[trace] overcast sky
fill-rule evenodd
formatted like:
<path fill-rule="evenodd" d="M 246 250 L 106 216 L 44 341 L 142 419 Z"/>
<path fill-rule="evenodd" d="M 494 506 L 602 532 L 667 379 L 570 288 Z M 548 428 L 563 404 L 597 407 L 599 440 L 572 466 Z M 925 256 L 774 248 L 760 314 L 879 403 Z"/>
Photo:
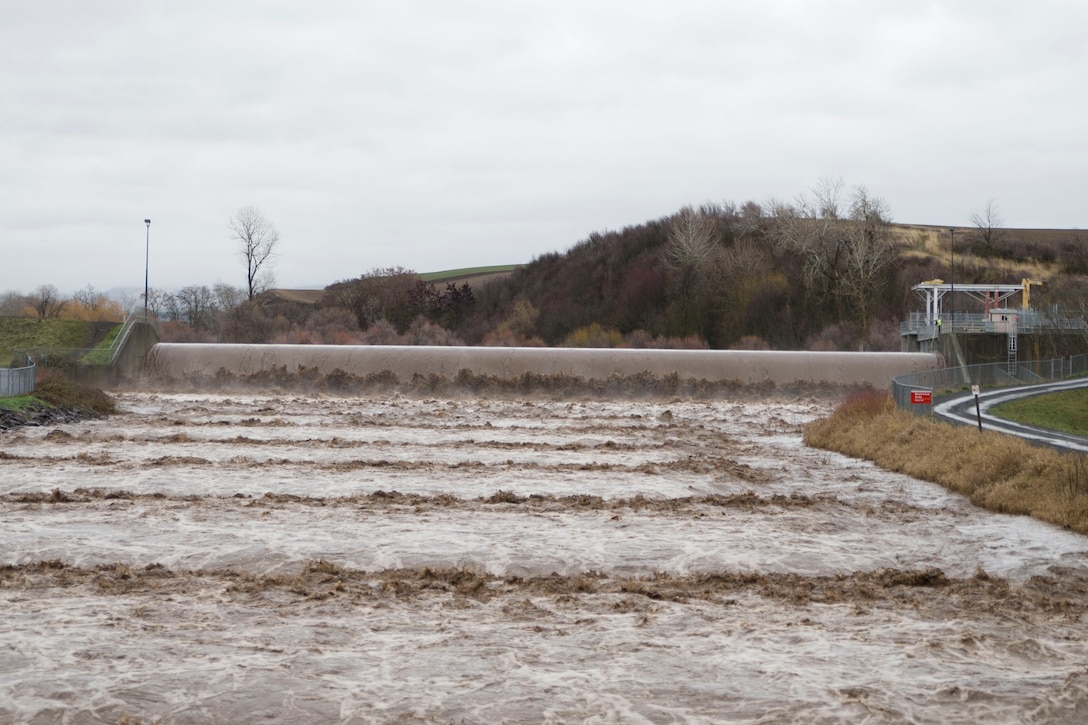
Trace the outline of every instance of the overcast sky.
<path fill-rule="evenodd" d="M 964 225 L 992 199 L 1008 227 L 1088 227 L 1088 4 L 1079 0 L 907 2 L 900 0 L 471 0 L 215 1 L 0 0 L 0 290 L 143 288 L 146 218 L 150 218 L 150 285 L 167 291 L 192 284 L 246 283 L 227 222 L 241 206 L 259 206 L 282 235 L 274 270 L 280 287 L 320 287 L 379 267 L 400 266 L 421 272 L 471 266 L 528 262 L 540 254 L 567 249 L 591 233 L 637 224 L 704 201 L 791 200 L 826 177 L 862 186 L 887 201 L 896 222 Z"/>

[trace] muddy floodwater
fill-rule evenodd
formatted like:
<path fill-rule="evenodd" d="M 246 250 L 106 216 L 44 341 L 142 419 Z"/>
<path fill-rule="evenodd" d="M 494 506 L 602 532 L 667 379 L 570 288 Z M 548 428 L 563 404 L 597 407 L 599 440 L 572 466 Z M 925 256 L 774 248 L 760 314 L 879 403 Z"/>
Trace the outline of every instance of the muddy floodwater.
<path fill-rule="evenodd" d="M 118 396 L 123 413 L 110 419 L 7 432 L 0 443 L 0 723 L 161 723 L 830 722 L 1088 722 L 1088 539 L 1030 519 L 985 512 L 941 488 L 801 444 L 801 425 L 828 412 L 831 404 L 817 399 L 736 402 L 462 399 L 127 393 Z"/>

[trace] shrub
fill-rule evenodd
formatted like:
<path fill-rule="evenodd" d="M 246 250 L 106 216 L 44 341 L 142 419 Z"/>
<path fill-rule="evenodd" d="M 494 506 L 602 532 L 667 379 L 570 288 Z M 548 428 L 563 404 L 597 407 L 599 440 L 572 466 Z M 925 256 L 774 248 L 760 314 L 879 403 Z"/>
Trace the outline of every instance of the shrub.
<path fill-rule="evenodd" d="M 458 337 L 439 325 L 432 322 L 421 314 L 415 318 L 403 337 L 405 344 L 417 345 L 450 346 L 462 345 L 463 343 Z"/>
<path fill-rule="evenodd" d="M 97 415 L 108 415 L 116 412 L 116 405 L 112 398 L 100 390 L 79 384 L 64 375 L 50 375 L 37 383 L 34 397 L 54 406 L 72 408 L 86 414 Z"/>
<path fill-rule="evenodd" d="M 379 345 L 393 345 L 400 344 L 399 335 L 393 324 L 384 319 L 380 319 L 369 327 L 362 335 L 364 344 Z"/>
<path fill-rule="evenodd" d="M 867 388 L 853 393 L 837 406 L 834 414 L 838 416 L 855 417 L 865 417 L 870 418 L 880 414 L 887 413 L 895 409 L 895 401 L 891 394 L 886 391 L 877 390 L 872 388 Z"/>
<path fill-rule="evenodd" d="M 616 348 L 625 346 L 622 334 L 617 330 L 605 328 L 598 323 L 592 323 L 591 325 L 577 329 L 561 341 L 559 347 L 589 348 Z"/>
<path fill-rule="evenodd" d="M 771 348 L 768 342 L 761 337 L 754 335 L 744 335 L 735 344 L 731 346 L 731 349 L 756 351 L 761 350 L 770 350 Z"/>

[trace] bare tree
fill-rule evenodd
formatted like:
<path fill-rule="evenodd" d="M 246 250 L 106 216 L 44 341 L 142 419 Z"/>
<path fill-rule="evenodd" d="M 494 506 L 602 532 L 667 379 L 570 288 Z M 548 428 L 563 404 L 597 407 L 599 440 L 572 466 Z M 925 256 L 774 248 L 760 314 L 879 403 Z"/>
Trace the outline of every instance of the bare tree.
<path fill-rule="evenodd" d="M 835 306 L 836 316 L 843 316 L 841 283 L 848 242 L 844 227 L 842 204 L 843 181 L 824 178 L 809 193 L 800 195 L 794 204 L 773 202 L 775 239 L 769 247 L 777 254 L 792 252 L 802 260 L 805 285 L 808 289 Z"/>
<path fill-rule="evenodd" d="M 247 298 L 245 290 L 220 282 L 215 284 L 212 290 L 213 302 L 219 322 L 218 331 L 220 341 L 255 343 L 267 341 L 261 338 L 267 335 L 268 330 L 259 308 L 259 303 Z"/>
<path fill-rule="evenodd" d="M 989 256 L 995 251 L 995 247 L 1004 235 L 1002 227 L 1004 221 L 999 212 L 993 199 L 990 199 L 981 212 L 972 213 L 969 220 L 976 228 L 974 234 L 979 242 L 983 253 Z"/>
<path fill-rule="evenodd" d="M 671 268 L 678 270 L 693 269 L 706 262 L 717 248 L 719 241 L 715 226 L 715 218 L 705 210 L 696 211 L 689 206 L 682 209 L 670 225 L 668 245 L 665 250 L 665 262 Z"/>
<path fill-rule="evenodd" d="M 97 290 L 91 284 L 73 294 L 70 305 L 67 310 L 67 314 L 74 319 L 93 321 L 116 321 L 124 319 L 124 307 Z"/>
<path fill-rule="evenodd" d="M 726 278 L 732 283 L 737 283 L 763 276 L 769 273 L 773 268 L 770 255 L 766 248 L 752 239 L 743 238 L 723 253 L 723 267 L 726 272 Z"/>
<path fill-rule="evenodd" d="M 106 300 L 103 294 L 97 291 L 92 285 L 88 284 L 85 288 L 77 291 L 73 294 L 73 299 L 91 313 L 97 312 Z"/>
<path fill-rule="evenodd" d="M 813 187 L 807 201 L 812 212 L 819 218 L 827 220 L 838 220 L 842 214 L 842 198 L 844 183 L 840 178 L 824 177 Z"/>
<path fill-rule="evenodd" d="M 27 296 L 18 292 L 10 291 L 0 294 L 0 316 L 8 316 L 15 317 L 23 315 L 25 310 L 30 304 Z"/>
<path fill-rule="evenodd" d="M 1088 241 L 1080 230 L 1074 229 L 1069 234 L 1066 240 L 1061 244 L 1060 253 L 1061 270 L 1066 274 L 1088 275 Z"/>
<path fill-rule="evenodd" d="M 763 208 L 759 203 L 749 200 L 742 205 L 738 212 L 738 216 L 737 233 L 743 237 L 754 237 L 765 232 L 767 224 L 767 217 Z"/>
<path fill-rule="evenodd" d="M 844 195 L 842 181 L 823 179 L 809 194 L 800 196 L 795 205 L 778 204 L 774 209 L 777 244 L 799 255 L 803 262 L 805 284 L 811 290 L 834 306 L 836 317 L 841 320 L 853 315 L 863 335 L 867 330 L 886 275 L 896 257 L 896 248 L 888 230 L 890 215 L 887 204 L 883 200 L 873 196 L 862 186 L 855 187 L 849 196 Z"/>
<path fill-rule="evenodd" d="M 267 268 L 273 256 L 280 237 L 273 224 L 257 207 L 246 206 L 241 208 L 229 222 L 229 226 L 233 234 L 232 238 L 239 242 L 239 255 L 246 261 L 248 299 L 270 287 L 273 281 L 271 270 Z"/>
<path fill-rule="evenodd" d="M 151 313 L 154 318 L 159 318 L 162 313 L 168 311 L 171 304 L 172 295 L 160 289 L 151 288 L 148 294 L 149 299 L 141 302 Z M 136 303 L 134 301 L 126 305 L 126 309 L 134 309 Z"/>
<path fill-rule="evenodd" d="M 213 288 L 213 292 L 218 309 L 222 311 L 228 311 L 233 310 L 241 306 L 246 299 L 244 290 L 222 282 L 217 282 Z"/>
<path fill-rule="evenodd" d="M 851 200 L 846 235 L 847 240 L 844 270 L 842 281 L 843 292 L 852 302 L 861 333 L 867 335 L 878 298 L 887 280 L 887 275 L 898 257 L 898 249 L 889 229 L 890 211 L 885 200 L 870 195 L 864 187 L 855 187 Z"/>
<path fill-rule="evenodd" d="M 720 248 L 720 240 L 716 226 L 716 219 L 713 215 L 714 209 L 706 206 L 697 211 L 690 206 L 684 208 L 670 223 L 667 243 L 664 249 L 664 262 L 668 270 L 676 305 L 673 317 L 674 331 L 680 335 L 695 333 L 706 334 L 700 327 L 699 297 L 706 292 L 705 280 L 713 277 Z"/>
<path fill-rule="evenodd" d="M 158 319 L 163 318 L 178 321 L 177 302 L 170 293 L 160 289 L 148 288 L 148 300 L 144 300 L 144 291 L 140 290 L 136 293 L 122 292 L 119 304 L 123 310 L 131 311 L 141 308 L 145 308 L 151 313 L 152 317 Z"/>
<path fill-rule="evenodd" d="M 216 325 L 217 309 L 213 292 L 206 286 L 198 286 L 194 285 L 183 288 L 174 295 L 179 319 L 189 324 L 194 330 L 203 331 L 214 331 Z"/>
<path fill-rule="evenodd" d="M 40 319 L 59 317 L 65 305 L 65 301 L 60 298 L 59 292 L 54 285 L 40 285 L 35 292 L 28 295 L 28 302 Z"/>

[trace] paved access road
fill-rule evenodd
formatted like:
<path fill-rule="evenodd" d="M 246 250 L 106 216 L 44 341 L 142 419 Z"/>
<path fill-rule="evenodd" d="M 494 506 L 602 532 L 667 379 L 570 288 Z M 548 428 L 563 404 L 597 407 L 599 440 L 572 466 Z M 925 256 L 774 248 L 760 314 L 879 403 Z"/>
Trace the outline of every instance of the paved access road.
<path fill-rule="evenodd" d="M 1069 390 L 1088 387 L 1088 377 L 1073 380 L 1012 388 L 1002 388 L 980 392 L 978 406 L 984 429 L 995 430 L 1027 439 L 1041 444 L 1063 449 L 1088 452 L 1088 439 L 1083 437 L 1038 427 L 1021 424 L 998 417 L 989 411 L 993 406 L 1013 400 Z M 966 393 L 935 403 L 934 416 L 953 423 L 976 426 L 978 422 L 974 394 Z"/>

